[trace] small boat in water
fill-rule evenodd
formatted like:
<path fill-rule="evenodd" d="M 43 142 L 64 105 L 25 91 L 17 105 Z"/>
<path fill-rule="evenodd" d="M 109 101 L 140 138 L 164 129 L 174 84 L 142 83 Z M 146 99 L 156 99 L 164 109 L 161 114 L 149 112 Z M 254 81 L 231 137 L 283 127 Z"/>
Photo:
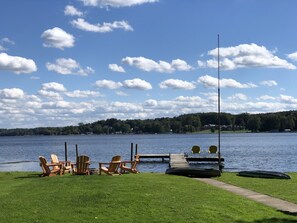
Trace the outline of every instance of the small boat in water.
<path fill-rule="evenodd" d="M 217 177 L 221 176 L 221 171 L 217 169 L 209 169 L 197 168 L 185 167 L 181 167 L 179 168 L 169 168 L 166 170 L 166 174 L 178 175 L 183 176 L 193 177 L 204 178 Z"/>
<path fill-rule="evenodd" d="M 286 174 L 281 172 L 269 171 L 257 170 L 253 170 L 255 171 L 242 171 L 238 172 L 237 176 L 250 177 L 261 178 L 278 179 L 291 179 L 291 177 L 290 176 Z"/>

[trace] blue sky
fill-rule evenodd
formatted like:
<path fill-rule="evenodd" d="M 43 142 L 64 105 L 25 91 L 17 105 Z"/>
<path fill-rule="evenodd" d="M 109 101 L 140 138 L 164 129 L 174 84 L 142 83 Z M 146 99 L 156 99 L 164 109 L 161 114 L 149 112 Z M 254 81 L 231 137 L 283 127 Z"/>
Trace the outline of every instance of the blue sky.
<path fill-rule="evenodd" d="M 33 1 L 1 0 L 0 16 L 0 128 L 78 125 L 79 122 L 87 123 L 109 118 L 128 119 L 141 119 L 176 116 L 182 114 L 201 112 L 217 112 L 217 35 L 220 34 L 221 96 L 221 110 L 232 114 L 273 112 L 297 109 L 297 93 L 296 89 L 297 71 L 297 43 L 296 15 L 297 2 L 293 0 L 248 0 L 197 0 L 69 0 L 62 1 L 56 0 Z"/>

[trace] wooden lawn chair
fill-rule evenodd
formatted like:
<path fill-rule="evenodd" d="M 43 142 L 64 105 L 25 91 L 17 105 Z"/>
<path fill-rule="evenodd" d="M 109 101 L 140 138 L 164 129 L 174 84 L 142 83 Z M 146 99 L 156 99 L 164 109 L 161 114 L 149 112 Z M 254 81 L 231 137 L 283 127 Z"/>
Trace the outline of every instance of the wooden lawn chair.
<path fill-rule="evenodd" d="M 135 155 L 135 160 L 133 161 L 122 161 L 120 166 L 121 172 L 121 173 L 125 173 L 126 171 L 128 172 L 135 173 L 139 173 L 137 169 L 137 165 L 139 162 L 139 155 Z M 130 165 L 127 165 L 128 164 Z"/>
<path fill-rule="evenodd" d="M 64 173 L 68 172 L 69 174 L 71 171 L 71 165 L 70 161 L 59 161 L 58 156 L 55 154 L 51 154 L 51 162 L 54 163 L 61 163 L 63 165 L 63 169 Z M 57 166 L 52 167 L 55 169 L 60 168 Z"/>
<path fill-rule="evenodd" d="M 42 167 L 43 172 L 41 176 L 54 176 L 58 174 L 61 175 L 63 174 L 63 171 L 62 164 L 58 163 L 47 163 L 46 159 L 42 156 L 39 156 L 40 163 L 41 169 Z M 56 166 L 58 168 L 52 168 Z"/>
<path fill-rule="evenodd" d="M 217 146 L 213 145 L 212 144 L 209 148 L 208 152 L 211 154 L 216 154 L 218 149 Z"/>
<path fill-rule="evenodd" d="M 111 162 L 107 163 L 99 163 L 99 174 L 100 176 L 102 171 L 108 175 L 114 176 L 112 175 L 118 175 L 120 174 L 119 169 L 119 168 L 121 164 L 121 156 L 118 155 L 113 157 L 112 158 Z M 102 166 L 104 165 L 109 165 L 107 166 Z"/>
<path fill-rule="evenodd" d="M 200 152 L 200 147 L 198 145 L 194 145 L 192 148 L 192 153 L 195 154 L 199 154 Z"/>
<path fill-rule="evenodd" d="M 77 157 L 77 160 L 75 164 L 71 164 L 72 169 L 72 173 L 76 175 L 90 175 L 90 171 L 89 167 L 90 163 L 90 160 L 88 156 L 82 155 Z"/>

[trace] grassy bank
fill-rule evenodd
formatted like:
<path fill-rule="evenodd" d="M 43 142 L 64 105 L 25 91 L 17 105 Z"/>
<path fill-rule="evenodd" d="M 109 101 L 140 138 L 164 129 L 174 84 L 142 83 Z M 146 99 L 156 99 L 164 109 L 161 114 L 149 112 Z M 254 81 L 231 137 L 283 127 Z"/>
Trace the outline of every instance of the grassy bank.
<path fill-rule="evenodd" d="M 48 178 L 41 178 L 35 173 L 0 173 L 0 222 L 73 222 L 189 222 L 257 222 L 261 223 L 276 222 L 297 222 L 297 217 L 286 215 L 273 209 L 241 197 L 194 180 L 189 178 L 159 174 L 144 173 L 136 175 L 129 174 L 121 176 L 73 176 L 67 175 Z"/>
<path fill-rule="evenodd" d="M 296 203 L 297 203 L 297 189 L 296 191 L 297 183 L 297 173 L 289 173 L 288 176 L 289 174 L 291 178 L 290 180 L 270 179 L 257 178 L 243 177 L 237 176 L 236 173 L 230 173 L 226 172 L 219 178 L 217 178 L 218 180 L 234 185 L 250 189 L 254 191 L 269 195 L 289 201 Z"/>

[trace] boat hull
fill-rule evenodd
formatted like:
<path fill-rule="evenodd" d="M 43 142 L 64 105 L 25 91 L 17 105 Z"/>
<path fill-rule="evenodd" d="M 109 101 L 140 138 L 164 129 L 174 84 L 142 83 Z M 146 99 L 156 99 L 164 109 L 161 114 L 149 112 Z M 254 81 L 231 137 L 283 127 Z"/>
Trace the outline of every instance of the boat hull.
<path fill-rule="evenodd" d="M 290 176 L 284 173 L 272 171 L 266 171 L 257 170 L 253 171 L 242 171 L 238 172 L 238 176 L 248 177 L 261 178 L 278 179 L 291 179 Z"/>
<path fill-rule="evenodd" d="M 221 172 L 219 170 L 215 169 L 211 169 L 193 168 L 169 168 L 166 170 L 166 174 L 170 174 L 175 175 L 192 177 L 205 178 L 216 177 L 221 176 Z"/>

